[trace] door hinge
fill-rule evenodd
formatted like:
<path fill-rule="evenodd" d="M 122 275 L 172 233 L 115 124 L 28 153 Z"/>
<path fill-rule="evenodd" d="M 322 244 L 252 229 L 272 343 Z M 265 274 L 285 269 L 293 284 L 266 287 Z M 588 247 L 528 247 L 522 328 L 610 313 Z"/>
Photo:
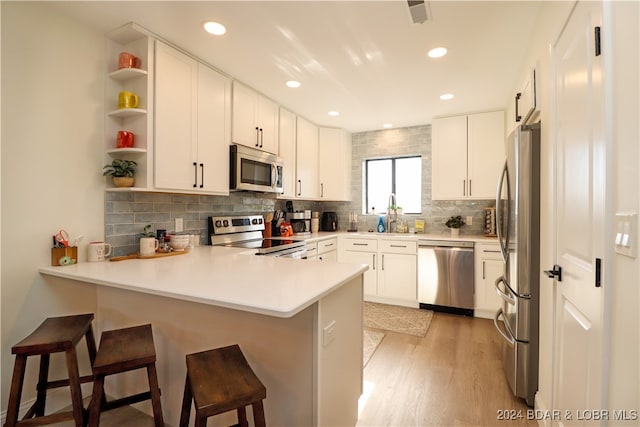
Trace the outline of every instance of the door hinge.
<path fill-rule="evenodd" d="M 601 27 L 597 26 L 596 26 L 594 30 L 595 42 L 595 56 L 600 56 L 601 54 Z"/>
<path fill-rule="evenodd" d="M 601 265 L 602 261 L 600 258 L 596 258 L 595 261 L 595 287 L 601 287 L 601 274 L 602 270 Z"/>

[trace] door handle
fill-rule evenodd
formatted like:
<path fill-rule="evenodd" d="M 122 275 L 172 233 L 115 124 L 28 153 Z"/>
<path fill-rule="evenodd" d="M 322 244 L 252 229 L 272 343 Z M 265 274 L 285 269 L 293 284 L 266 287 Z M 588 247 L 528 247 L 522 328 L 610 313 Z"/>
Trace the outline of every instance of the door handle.
<path fill-rule="evenodd" d="M 197 186 L 197 163 L 195 162 L 193 162 L 194 170 L 194 182 L 193 187 L 196 188 Z"/>
<path fill-rule="evenodd" d="M 263 146 L 263 129 L 261 128 L 259 129 L 260 135 L 260 142 L 259 147 L 262 148 Z"/>
<path fill-rule="evenodd" d="M 204 163 L 200 163 L 201 171 L 201 179 L 200 188 L 203 188 L 204 186 Z"/>
<path fill-rule="evenodd" d="M 522 118 L 522 117 L 519 113 L 519 101 L 521 97 L 522 94 L 521 93 L 517 93 L 515 97 L 515 120 L 516 122 L 520 122 Z"/>
<path fill-rule="evenodd" d="M 256 141 L 255 146 L 258 147 L 259 147 L 259 127 L 254 128 L 256 129 Z"/>
<path fill-rule="evenodd" d="M 297 180 L 298 182 L 299 189 L 298 192 L 298 196 L 301 196 L 301 180 Z"/>
<path fill-rule="evenodd" d="M 545 270 L 544 272 L 547 276 L 549 278 L 553 279 L 557 278 L 558 282 L 562 282 L 562 267 L 558 265 L 554 265 L 552 270 Z"/>

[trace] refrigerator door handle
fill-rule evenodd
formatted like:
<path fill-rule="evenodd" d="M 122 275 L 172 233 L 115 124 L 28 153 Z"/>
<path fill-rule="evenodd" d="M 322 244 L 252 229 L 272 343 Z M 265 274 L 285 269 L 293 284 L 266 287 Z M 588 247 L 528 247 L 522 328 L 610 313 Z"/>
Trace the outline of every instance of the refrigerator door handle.
<path fill-rule="evenodd" d="M 516 340 L 511 332 L 507 323 L 504 318 L 504 314 L 501 307 L 496 314 L 494 318 L 494 324 L 496 329 L 505 340 L 511 345 L 515 345 Z M 505 327 L 503 328 L 499 326 L 500 318 L 502 316 L 502 323 Z"/>
<path fill-rule="evenodd" d="M 506 282 L 504 276 L 500 276 L 495 282 L 495 288 L 498 295 L 509 304 L 515 305 L 516 299 L 513 292 L 507 293 L 506 291 L 507 289 L 512 290 Z M 499 283 L 503 283 L 505 287 L 505 290 L 502 290 L 499 285 Z"/>
<path fill-rule="evenodd" d="M 531 294 L 520 294 L 513 289 L 506 280 L 504 276 L 500 276 L 495 282 L 495 287 L 498 294 L 503 299 L 509 303 L 515 305 L 516 298 L 525 299 L 531 299 Z M 504 290 L 501 289 L 499 285 L 500 282 L 504 283 Z"/>
<path fill-rule="evenodd" d="M 508 164 L 506 160 L 498 184 L 496 196 L 496 229 L 502 255 L 505 262 L 508 262 L 508 238 L 510 230 L 510 199 L 509 201 L 510 193 L 510 188 L 508 174 Z M 502 230 L 502 213 L 500 200 L 503 187 L 505 180 L 507 187 L 507 214 L 506 229 L 506 233 L 503 237 Z"/>

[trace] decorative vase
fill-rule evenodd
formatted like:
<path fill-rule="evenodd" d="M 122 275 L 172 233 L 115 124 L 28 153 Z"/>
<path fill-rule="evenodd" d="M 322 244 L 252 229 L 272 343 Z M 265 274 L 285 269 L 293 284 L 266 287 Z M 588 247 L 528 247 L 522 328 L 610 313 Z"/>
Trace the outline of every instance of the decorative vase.
<path fill-rule="evenodd" d="M 459 228 L 450 228 L 451 232 L 451 237 L 458 237 L 459 235 Z"/>
<path fill-rule="evenodd" d="M 131 187 L 133 186 L 135 181 L 134 177 L 117 177 L 113 176 L 113 182 L 116 187 Z"/>

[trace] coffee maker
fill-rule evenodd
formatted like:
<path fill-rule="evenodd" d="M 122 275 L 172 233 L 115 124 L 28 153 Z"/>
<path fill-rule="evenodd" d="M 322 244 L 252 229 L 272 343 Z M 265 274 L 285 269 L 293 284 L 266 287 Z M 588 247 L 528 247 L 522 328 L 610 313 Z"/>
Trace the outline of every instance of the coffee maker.
<path fill-rule="evenodd" d="M 311 234 L 311 210 L 306 210 L 302 212 L 286 212 L 286 220 L 291 223 L 292 228 L 294 234 L 301 235 L 307 235 Z"/>

